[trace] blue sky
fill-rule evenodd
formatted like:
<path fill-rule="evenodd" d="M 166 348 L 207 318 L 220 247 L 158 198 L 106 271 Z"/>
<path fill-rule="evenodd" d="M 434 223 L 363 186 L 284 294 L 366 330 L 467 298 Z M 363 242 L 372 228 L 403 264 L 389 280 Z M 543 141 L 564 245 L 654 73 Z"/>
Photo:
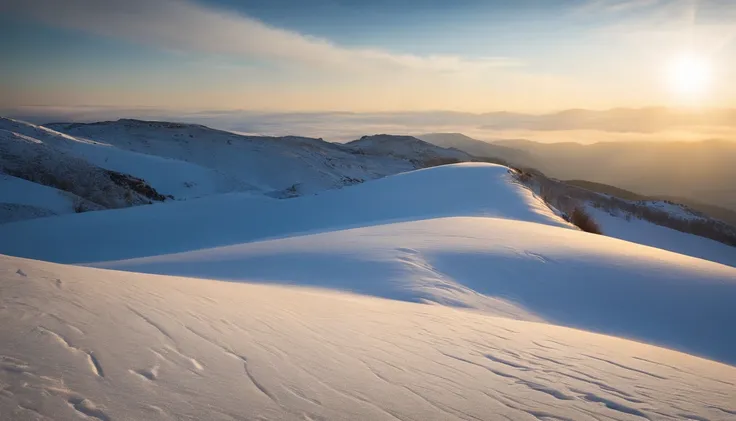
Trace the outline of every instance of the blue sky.
<path fill-rule="evenodd" d="M 540 111 L 577 107 L 586 108 L 661 105 L 736 106 L 736 83 L 727 75 L 736 73 L 736 2 L 723 0 L 459 0 L 453 2 L 425 0 L 390 1 L 324 0 L 211 0 L 207 1 L 149 0 L 4 0 L 0 6 L 0 70 L 1 106 L 6 108 L 32 105 L 185 108 L 190 109 L 317 110 L 383 111 L 439 109 L 478 112 L 497 110 Z M 682 98 L 666 81 L 669 63 L 685 53 L 708 65 L 708 87 Z"/>

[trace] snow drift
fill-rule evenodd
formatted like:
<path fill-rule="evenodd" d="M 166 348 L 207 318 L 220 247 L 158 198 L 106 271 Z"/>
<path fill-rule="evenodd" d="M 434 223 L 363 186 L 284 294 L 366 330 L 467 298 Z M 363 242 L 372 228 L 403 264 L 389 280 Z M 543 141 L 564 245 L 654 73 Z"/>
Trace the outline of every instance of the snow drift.
<path fill-rule="evenodd" d="M 735 368 L 664 349 L 615 338 L 543 324 L 516 321 L 443 307 L 406 303 L 322 291 L 136 274 L 59 265 L 0 256 L 0 413 L 4 419 L 169 420 L 173 419 L 244 420 L 519 420 L 552 419 L 579 420 L 693 419 L 730 420 L 736 413 L 733 397 Z"/>
<path fill-rule="evenodd" d="M 151 273 L 190 276 L 202 278 L 316 286 L 414 302 L 427 302 L 479 310 L 492 314 L 524 320 L 538 320 L 649 342 L 736 365 L 736 330 L 732 329 L 736 314 L 736 269 L 707 261 L 597 235 L 534 223 L 494 218 L 446 218 L 392 224 L 283 239 L 170 255 L 96 264 L 101 267 Z"/>

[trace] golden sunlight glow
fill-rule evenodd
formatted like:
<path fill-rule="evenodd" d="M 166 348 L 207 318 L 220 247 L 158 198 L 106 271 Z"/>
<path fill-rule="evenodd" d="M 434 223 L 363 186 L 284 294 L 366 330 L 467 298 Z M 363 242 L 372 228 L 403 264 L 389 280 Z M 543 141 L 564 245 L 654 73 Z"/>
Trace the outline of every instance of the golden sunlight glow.
<path fill-rule="evenodd" d="M 711 64 L 707 58 L 693 54 L 684 54 L 672 61 L 669 68 L 669 80 L 670 88 L 676 93 L 680 95 L 685 95 L 689 97 L 700 96 L 706 93 L 711 81 Z"/>

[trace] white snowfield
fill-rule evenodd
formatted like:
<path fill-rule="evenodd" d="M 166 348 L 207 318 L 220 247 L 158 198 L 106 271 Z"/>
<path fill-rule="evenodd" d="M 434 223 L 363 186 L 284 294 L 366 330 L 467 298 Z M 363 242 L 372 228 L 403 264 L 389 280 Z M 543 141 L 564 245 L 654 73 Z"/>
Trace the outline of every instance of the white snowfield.
<path fill-rule="evenodd" d="M 634 342 L 545 324 L 517 321 L 456 309 L 313 290 L 128 273 L 60 265 L 0 256 L 0 338 L 0 418 L 11 420 L 416 420 L 666 420 L 670 419 L 731 420 L 736 416 L 736 367 Z"/>
<path fill-rule="evenodd" d="M 445 218 L 392 224 L 253 243 L 178 254 L 93 264 L 100 267 L 150 273 L 189 276 L 213 279 L 316 286 L 414 302 L 427 302 L 479 310 L 492 314 L 524 320 L 539 320 L 643 341 L 734 364 L 736 360 L 736 269 L 710 262 L 606 237 L 534 223 L 493 218 Z"/>
<path fill-rule="evenodd" d="M 487 164 L 460 164 L 411 172 L 316 195 L 283 200 L 237 194 L 118 210 L 53 217 L 0 225 L 0 253 L 65 263 L 84 263 L 101 268 L 71 266 L 0 255 L 0 419 L 179 420 L 589 420 L 733 420 L 736 414 L 736 268 L 608 237 L 583 233 L 560 219 L 502 166 Z"/>

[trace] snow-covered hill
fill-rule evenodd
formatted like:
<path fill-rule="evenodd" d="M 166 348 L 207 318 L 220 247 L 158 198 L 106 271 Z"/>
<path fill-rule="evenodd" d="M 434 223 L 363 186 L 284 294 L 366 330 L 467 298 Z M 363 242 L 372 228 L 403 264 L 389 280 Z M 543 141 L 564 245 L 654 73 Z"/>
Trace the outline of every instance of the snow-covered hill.
<path fill-rule="evenodd" d="M 438 167 L 406 173 L 320 194 L 284 200 L 254 195 L 232 194 L 184 202 L 168 202 L 160 205 L 129 209 L 124 212 L 110 211 L 0 225 L 0 253 L 66 263 L 86 263 L 148 256 L 194 250 L 299 234 L 319 232 L 392 222 L 456 216 L 483 216 L 507 218 L 570 227 L 525 188 L 515 181 L 506 167 L 488 164 L 466 164 Z M 51 238 L 66 238 L 67 247 L 57 247 Z"/>
<path fill-rule="evenodd" d="M 253 187 L 244 182 L 215 169 L 208 168 L 182 161 L 141 153 L 133 152 L 91 139 L 82 139 L 61 133 L 45 127 L 8 119 L 0 118 L 0 128 L 34 139 L 62 154 L 76 157 L 94 166 L 126 174 L 130 174 L 146 181 L 163 195 L 172 196 L 177 199 L 187 199 L 228 192 L 253 190 Z"/>
<path fill-rule="evenodd" d="M 147 275 L 65 266 L 0 256 L 0 413 L 5 420 L 109 420 L 403 420 L 407 421 L 458 420 L 612 420 L 665 419 L 730 420 L 736 413 L 734 403 L 735 367 L 635 342 L 549 325 L 492 317 L 468 311 L 313 290 Z"/>
<path fill-rule="evenodd" d="M 50 217 L 0 225 L 0 253 L 97 267 L 70 266 L 0 255 L 0 419 L 94 419 L 403 420 L 583 420 L 690 419 L 727 420 L 735 416 L 736 347 L 736 268 L 582 231 L 562 220 L 505 166 L 475 163 L 428 168 L 285 201 L 259 194 L 237 193 L 116 210 Z"/>
<path fill-rule="evenodd" d="M 93 124 L 66 123 L 48 124 L 50 128 L 81 138 L 104 142 L 120 149 L 179 160 L 220 171 L 256 187 L 265 192 L 281 192 L 283 196 L 306 194 L 339 187 L 418 168 L 416 164 L 408 159 L 385 156 L 367 157 L 348 147 L 316 139 L 292 136 L 280 137 L 247 136 L 213 129 L 200 125 L 134 120 L 120 120 Z"/>
<path fill-rule="evenodd" d="M 467 153 L 456 149 L 449 149 L 440 147 L 411 136 L 398 136 L 394 135 L 380 134 L 381 135 L 363 136 L 362 138 L 346 143 L 346 145 L 364 154 L 382 156 L 390 156 L 417 161 L 431 162 L 444 160 L 469 161 L 473 160 L 473 157 Z"/>
<path fill-rule="evenodd" d="M 736 313 L 736 269 L 710 262 L 610 238 L 542 224 L 497 218 L 467 218 L 445 218 L 390 224 L 252 243 L 185 253 L 98 264 L 93 266 L 139 272 L 228 280 L 316 286 L 414 302 L 426 302 L 480 310 L 490 314 L 525 320 L 543 321 L 644 341 L 736 364 L 736 333 L 732 328 Z"/>
<path fill-rule="evenodd" d="M 384 135 L 367 136 L 344 145 L 325 142 L 319 139 L 296 137 L 277 138 L 239 135 L 198 125 L 136 120 L 122 120 L 89 124 L 67 123 L 50 124 L 49 128 L 1 118 L 0 127 L 17 139 L 31 139 L 32 150 L 42 149 L 51 158 L 43 160 L 40 170 L 53 173 L 59 169 L 58 161 L 80 163 L 61 166 L 82 168 L 80 173 L 86 174 L 91 165 L 102 175 L 102 186 L 93 181 L 87 190 L 108 189 L 109 177 L 105 171 L 129 174 L 155 189 L 156 193 L 176 200 L 209 197 L 213 203 L 224 203 L 231 199 L 216 196 L 226 193 L 248 192 L 253 196 L 287 198 L 317 193 L 428 166 L 477 159 L 460 150 L 441 148 L 413 137 Z M 624 215 L 600 216 L 605 226 L 604 234 L 736 266 L 734 249 L 686 234 L 666 235 L 671 231 L 652 225 L 652 230 L 631 230 Z M 61 212 L 14 201 L 9 194 L 0 191 L 0 222 L 57 214 Z M 452 134 L 439 134 L 440 140 L 480 143 L 495 150 L 504 148 Z M 669 206 L 660 210 L 676 218 L 682 214 L 682 207 Z M 121 206 L 118 199 L 115 205 L 94 205 L 104 208 Z M 87 199 L 93 199 L 80 191 L 73 191 Z M 85 206 L 84 210 L 92 210 L 95 206 Z M 692 231 L 710 238 L 707 233 Z M 131 203 L 148 203 L 150 199 Z M 35 165 L 30 173 L 39 172 Z M 277 207 L 290 207 L 286 205 L 270 205 Z"/>
<path fill-rule="evenodd" d="M 118 208 L 149 203 L 153 200 L 163 200 L 161 196 L 142 182 L 125 174 L 110 171 L 92 164 L 86 160 L 75 156 L 35 138 L 11 131 L 0 129 L 0 173 L 23 179 L 36 184 L 70 192 L 75 195 L 95 204 L 91 207 L 82 210 L 92 210 L 102 208 Z M 0 202 L 21 205 L 26 205 L 28 200 L 16 194 L 17 183 L 3 183 L 7 189 L 0 190 Z M 40 187 L 36 186 L 35 190 L 42 194 Z M 44 202 L 44 198 L 39 198 L 38 202 Z M 52 208 L 57 205 L 49 203 Z M 53 213 L 53 209 L 47 209 Z"/>
<path fill-rule="evenodd" d="M 117 192 L 112 193 L 113 198 L 103 202 L 92 196 L 91 190 L 120 190 L 111 186 L 107 171 L 131 176 L 150 187 L 163 197 L 176 200 L 182 200 L 235 192 L 248 192 L 280 198 L 294 197 L 340 187 L 436 164 L 438 158 L 452 157 L 456 160 L 470 160 L 469 156 L 459 151 L 442 149 L 410 137 L 391 139 L 391 147 L 405 153 L 370 153 L 347 146 L 308 138 L 243 136 L 198 125 L 134 120 L 124 120 L 87 124 L 55 123 L 45 127 L 0 117 L 4 158 L 3 171 L 35 182 L 75 193 L 96 203 L 101 209 L 122 207 Z M 37 209 L 25 204 L 12 202 L 9 196 L 0 191 L 0 201 L 12 209 L 12 214 L 2 218 L 0 222 L 59 213 L 48 209 Z M 125 206 L 147 203 L 151 200 L 126 200 Z M 70 177 L 69 172 L 98 175 Z M 82 183 L 88 184 L 81 191 L 71 188 Z M 61 183 L 49 181 L 60 177 L 66 179 Z M 84 210 L 94 210 L 93 205 Z"/>
<path fill-rule="evenodd" d="M 613 214 L 588 204 L 586 208 L 588 213 L 594 218 L 601 227 L 605 235 L 629 241 L 704 259 L 736 267 L 736 247 L 726 245 L 707 238 L 683 232 L 626 214 L 622 212 Z M 683 215 L 686 221 L 697 218 L 686 212 Z M 676 215 L 683 211 L 681 211 L 672 213 Z"/>
<path fill-rule="evenodd" d="M 596 192 L 576 185 L 549 178 L 540 173 L 532 172 L 519 175 L 518 179 L 537 192 L 548 204 L 565 213 L 569 214 L 576 208 L 582 209 L 592 217 L 604 235 L 705 259 L 736 267 L 736 228 L 724 222 L 707 216 L 684 205 L 662 200 L 626 200 L 610 194 Z"/>
<path fill-rule="evenodd" d="M 582 232 L 560 219 L 526 188 L 518 183 L 506 167 L 479 163 L 437 167 L 393 176 L 339 190 L 288 200 L 234 194 L 207 199 L 6 224 L 0 228 L 0 253 L 67 263 L 85 263 L 108 268 L 207 278 L 318 286 L 416 302 L 432 302 L 470 308 L 526 320 L 541 320 L 643 340 L 725 360 L 736 360 L 736 335 L 725 333 L 736 314 L 732 304 L 736 297 L 736 268 Z M 56 238 L 65 238 L 65 247 L 56 247 Z M 687 306 L 700 309 L 695 313 L 680 311 Z"/>

